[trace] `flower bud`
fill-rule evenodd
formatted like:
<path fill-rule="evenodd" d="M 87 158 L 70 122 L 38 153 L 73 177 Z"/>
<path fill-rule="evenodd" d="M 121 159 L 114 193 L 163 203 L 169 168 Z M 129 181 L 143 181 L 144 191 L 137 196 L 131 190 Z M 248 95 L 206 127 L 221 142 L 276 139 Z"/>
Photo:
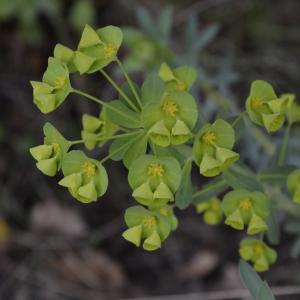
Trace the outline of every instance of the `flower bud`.
<path fill-rule="evenodd" d="M 277 260 L 277 254 L 275 250 L 268 246 L 262 241 L 258 239 L 250 238 L 246 238 L 241 241 L 240 246 L 239 252 L 242 259 L 252 262 L 256 271 L 261 272 L 267 271 L 272 264 Z"/>

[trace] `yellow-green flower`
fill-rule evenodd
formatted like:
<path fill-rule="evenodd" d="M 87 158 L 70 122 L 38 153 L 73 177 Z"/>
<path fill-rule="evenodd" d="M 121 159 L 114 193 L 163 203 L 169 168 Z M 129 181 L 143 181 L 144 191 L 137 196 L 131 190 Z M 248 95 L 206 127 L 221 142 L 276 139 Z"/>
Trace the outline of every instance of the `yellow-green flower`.
<path fill-rule="evenodd" d="M 293 201 L 300 204 L 300 171 L 299 169 L 294 171 L 288 176 L 287 181 L 287 187 L 290 194 L 292 194 L 293 198 Z"/>
<path fill-rule="evenodd" d="M 48 66 L 46 71 L 43 76 L 43 82 L 31 81 L 33 89 L 33 93 L 34 103 L 39 109 L 42 113 L 46 114 L 53 111 L 62 104 L 71 91 L 71 87 L 69 77 L 69 72 L 67 67 L 64 63 L 57 59 L 50 57 L 48 61 Z"/>
<path fill-rule="evenodd" d="M 106 66 L 111 62 L 116 59 L 117 53 L 121 44 L 123 39 L 123 35 L 121 29 L 112 25 L 108 26 L 95 30 L 88 25 L 86 25 L 84 29 L 79 43 L 78 48 L 74 55 L 73 61 L 76 68 L 80 74 L 87 73 L 92 73 L 98 71 Z"/>
<path fill-rule="evenodd" d="M 36 165 L 39 170 L 44 174 L 50 176 L 55 176 L 58 171 L 60 170 L 62 162 L 63 157 L 67 152 L 70 146 L 69 142 L 49 123 L 46 123 L 43 128 L 45 136 L 44 140 L 44 144 L 29 149 L 31 154 L 37 161 Z"/>
<path fill-rule="evenodd" d="M 161 79 L 165 82 L 166 82 L 166 89 L 168 92 L 177 91 L 189 91 L 196 79 L 197 74 L 195 69 L 191 67 L 186 66 L 182 66 L 174 69 L 172 70 L 166 63 L 162 63 L 162 64 L 159 71 L 159 75 Z"/>
<path fill-rule="evenodd" d="M 276 251 L 272 248 L 268 246 L 262 241 L 257 239 L 251 238 L 246 238 L 241 241 L 240 246 L 239 253 L 242 259 L 252 262 L 255 270 L 259 272 L 263 272 L 268 270 L 270 266 L 270 265 L 274 264 L 277 259 L 277 255 Z"/>
<path fill-rule="evenodd" d="M 264 81 L 260 80 L 254 80 L 251 85 L 250 94 L 246 101 L 246 108 L 249 116 L 252 121 L 257 124 L 266 128 L 268 132 L 274 132 L 280 129 L 284 123 L 285 119 L 285 114 L 290 106 L 292 105 L 294 99 L 294 95 L 290 94 L 284 94 L 279 97 L 276 94 L 272 86 L 268 83 Z"/>
<path fill-rule="evenodd" d="M 222 202 L 222 209 L 226 217 L 225 224 L 226 224 L 238 230 L 243 230 L 245 225 L 249 225 L 248 226 L 247 234 L 256 234 L 264 231 L 267 229 L 267 225 L 265 221 L 269 213 L 269 200 L 263 193 L 259 192 L 250 192 L 246 190 L 235 190 L 226 194 Z"/>
<path fill-rule="evenodd" d="M 157 101 L 147 104 L 143 109 L 141 118 L 148 133 L 150 140 L 159 146 L 166 147 L 171 144 L 176 145 L 182 144 L 188 141 L 193 136 L 192 131 L 196 123 L 198 116 L 198 109 L 194 98 L 189 93 L 176 91 L 163 95 L 161 99 L 154 99 Z"/>
<path fill-rule="evenodd" d="M 174 202 L 174 195 L 180 185 L 182 171 L 180 166 L 176 159 L 169 157 L 157 158 L 151 155 L 143 155 L 136 159 L 129 168 L 128 181 L 133 190 L 132 196 L 140 203 L 154 208 L 163 206 L 170 202 Z"/>
<path fill-rule="evenodd" d="M 227 122 L 221 119 L 217 119 L 213 124 L 207 124 L 201 128 L 196 136 L 193 149 L 194 153 L 195 163 L 199 166 L 200 172 L 203 176 L 210 177 L 216 176 L 225 170 L 232 164 L 239 159 L 239 154 L 233 151 L 232 150 L 235 140 L 235 133 L 233 127 Z"/>
<path fill-rule="evenodd" d="M 95 201 L 106 192 L 108 184 L 108 177 L 105 169 L 99 161 L 92 159 L 88 158 L 82 151 L 74 150 L 66 154 L 62 162 L 62 170 L 65 177 L 59 182 L 60 185 L 66 187 L 69 191 L 72 196 L 83 203 L 87 203 Z"/>
<path fill-rule="evenodd" d="M 138 247 L 142 244 L 144 249 L 149 251 L 153 251 L 161 248 L 161 244 L 168 236 L 171 230 L 171 225 L 167 217 L 156 212 L 150 211 L 141 206 L 134 206 L 127 209 L 125 213 L 125 221 L 128 228 L 122 235 L 126 240 L 134 244 Z"/>
<path fill-rule="evenodd" d="M 201 202 L 196 205 L 196 211 L 199 213 L 203 213 L 203 218 L 204 222 L 210 225 L 214 225 L 219 224 L 222 220 L 222 213 L 221 202 L 217 197 L 213 197 L 209 199 L 209 200 Z"/>

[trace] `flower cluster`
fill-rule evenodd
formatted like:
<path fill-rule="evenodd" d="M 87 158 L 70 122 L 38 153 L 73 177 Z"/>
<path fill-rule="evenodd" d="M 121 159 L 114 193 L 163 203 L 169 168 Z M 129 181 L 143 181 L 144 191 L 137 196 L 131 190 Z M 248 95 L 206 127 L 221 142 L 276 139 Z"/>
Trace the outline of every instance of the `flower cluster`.
<path fill-rule="evenodd" d="M 71 87 L 69 77 L 69 72 L 67 67 L 64 63 L 57 59 L 53 58 L 49 58 L 47 70 L 45 72 L 43 76 L 42 82 L 30 81 L 33 88 L 33 96 L 34 102 L 41 112 L 45 114 L 53 111 L 62 104 L 71 91 Z"/>
<path fill-rule="evenodd" d="M 214 225 L 219 224 L 222 220 L 223 213 L 222 211 L 221 202 L 217 197 L 213 197 L 209 199 L 209 200 L 201 202 L 196 205 L 196 211 L 199 213 L 203 213 L 203 218 L 204 222 L 210 225 Z"/>
<path fill-rule="evenodd" d="M 197 72 L 190 66 L 171 67 L 166 63 L 162 63 L 158 73 L 148 75 L 140 86 L 133 82 L 117 55 L 123 39 L 121 28 L 108 26 L 95 30 L 86 24 L 76 51 L 60 44 L 55 46 L 53 57 L 49 58 L 48 65 L 41 82 L 32 81 L 34 103 L 42 113 L 47 114 L 58 108 L 71 92 L 101 105 L 101 113 L 97 116 L 84 114 L 82 118 L 81 140 L 68 141 L 49 122 L 44 125 L 44 144 L 31 148 L 30 152 L 36 161 L 37 168 L 46 175 L 54 176 L 61 170 L 64 177 L 59 181 L 59 185 L 66 187 L 71 195 L 80 202 L 87 203 L 95 201 L 106 192 L 108 185 L 108 176 L 103 165 L 109 159 L 122 162 L 128 170 L 128 181 L 132 191 L 132 196 L 139 204 L 131 207 L 125 211 L 125 222 L 127 227 L 122 236 L 128 241 L 149 251 L 157 250 L 179 223 L 173 211 L 174 207 L 182 209 L 191 204 L 195 205 L 197 212 L 202 214 L 205 222 L 212 225 L 221 223 L 224 214 L 226 224 L 238 230 L 243 230 L 247 225 L 247 233 L 251 235 L 260 233 L 262 238 L 265 231 L 269 229 L 266 224 L 271 208 L 270 202 L 275 200 L 263 193 L 263 183 L 259 183 L 256 176 L 242 164 L 233 165 L 241 156 L 233 150 L 240 133 L 245 113 L 227 118 L 219 118 L 210 123 L 199 116 L 200 108 L 191 93 Z M 263 81 L 254 81 L 251 86 L 250 94 L 246 102 L 246 109 L 251 121 L 266 128 L 269 133 L 282 128 L 287 114 L 289 124 L 286 137 L 293 122 L 299 122 L 299 106 L 294 103 L 294 94 L 285 94 L 278 97 L 271 86 Z M 98 71 L 101 73 L 117 91 L 118 95 L 113 101 L 105 101 L 72 87 L 70 80 L 70 73 L 90 74 Z M 246 238 L 241 242 L 240 251 L 241 257 L 252 262 L 258 271 L 267 270 L 276 259 L 276 253 L 261 240 Z M 82 151 L 69 149 L 82 142 L 89 151 L 110 141 L 108 155 L 98 160 L 90 158 Z M 300 171 L 296 170 L 289 175 L 287 181 L 288 190 L 296 203 L 300 203 Z M 207 177 L 215 177 L 208 186 L 195 193 L 193 183 L 193 162 L 197 165 L 202 176 Z M 127 82 L 120 86 L 103 68 L 114 62 L 118 65 Z M 287 139 L 285 138 L 279 152 L 280 161 L 276 165 L 281 173 L 285 156 Z M 217 196 L 229 189 L 232 188 L 221 201 Z"/>
<path fill-rule="evenodd" d="M 60 169 L 62 164 L 62 161 L 70 146 L 69 142 L 49 123 L 44 124 L 44 133 L 45 137 L 44 140 L 44 144 L 31 148 L 30 151 L 31 155 L 37 160 L 36 166 L 42 173 L 48 176 L 55 176 Z"/>
<path fill-rule="evenodd" d="M 276 94 L 272 86 L 268 83 L 264 81 L 260 80 L 255 80 L 251 85 L 250 94 L 246 101 L 246 105 L 247 111 L 251 120 L 255 123 L 259 125 L 264 126 L 268 132 L 274 132 L 280 129 L 284 123 L 285 119 L 285 114 L 294 101 L 294 94 L 284 94 L 279 97 Z"/>
<path fill-rule="evenodd" d="M 222 208 L 224 213 L 226 217 L 225 223 L 230 226 L 234 228 L 239 230 L 243 230 L 245 225 L 248 225 L 247 234 L 256 234 L 265 231 L 267 228 L 265 221 L 269 213 L 269 200 L 263 193 L 259 192 L 250 192 L 246 190 L 235 190 L 226 194 L 222 202 Z"/>
<path fill-rule="evenodd" d="M 269 247 L 262 241 L 258 239 L 250 238 L 246 238 L 241 241 L 240 246 L 239 252 L 241 257 L 242 258 L 247 261 L 251 261 L 254 265 L 255 270 L 259 272 L 267 271 L 272 264 L 277 260 L 277 254 L 275 250 L 270 247 Z"/>
<path fill-rule="evenodd" d="M 95 201 L 101 196 L 105 193 L 108 185 L 108 177 L 106 171 L 100 162 L 96 160 L 90 159 L 81 151 L 76 150 L 72 150 L 65 155 L 62 165 L 62 170 L 64 175 L 63 179 L 59 181 L 59 185 L 66 187 L 69 191 L 72 196 L 83 203 L 87 203 Z"/>
<path fill-rule="evenodd" d="M 233 151 L 232 150 L 235 140 L 235 133 L 233 127 L 227 122 L 221 119 L 217 119 L 213 124 L 208 124 L 204 125 L 198 133 L 195 138 L 194 147 L 194 155 L 196 164 L 199 166 L 200 172 L 203 176 L 210 177 L 216 176 L 225 170 L 232 164 L 239 159 L 239 154 Z"/>

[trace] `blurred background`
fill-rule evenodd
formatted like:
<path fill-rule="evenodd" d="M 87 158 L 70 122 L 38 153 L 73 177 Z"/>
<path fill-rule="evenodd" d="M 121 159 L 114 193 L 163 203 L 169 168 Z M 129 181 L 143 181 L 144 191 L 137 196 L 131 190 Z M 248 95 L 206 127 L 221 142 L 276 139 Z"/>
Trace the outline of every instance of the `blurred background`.
<path fill-rule="evenodd" d="M 42 115 L 33 104 L 29 80 L 40 80 L 56 42 L 75 48 L 85 23 L 98 27 L 111 24 L 124 28 L 125 40 L 120 56 L 136 81 L 142 82 L 145 71 L 156 71 L 163 60 L 173 65 L 189 64 L 197 68 L 198 80 L 193 92 L 200 104 L 203 114 L 212 119 L 218 111 L 241 111 L 248 92 L 250 82 L 255 79 L 263 79 L 271 82 L 278 92 L 291 92 L 300 95 L 300 0 L 275 1 L 263 0 L 180 0 L 175 1 L 121 0 L 0 0 L 0 299 L 74 300 L 113 299 L 150 299 L 155 296 L 162 296 L 154 299 L 247 299 L 242 292 L 234 298 L 231 292 L 242 288 L 237 270 L 239 242 L 244 235 L 225 226 L 207 226 L 192 207 L 184 211 L 176 211 L 180 222 L 178 230 L 174 232 L 158 252 L 146 252 L 124 241 L 120 234 L 125 228 L 123 217 L 125 209 L 134 203 L 130 196 L 126 170 L 121 164 L 110 161 L 106 163 L 110 178 L 109 191 L 98 202 L 85 205 L 77 202 L 62 188 L 57 185 L 57 179 L 43 176 L 36 168 L 27 149 L 42 142 L 42 125 L 49 120 L 69 139 L 80 139 L 81 116 L 84 111 L 98 116 L 98 107 L 73 96 L 53 114 Z M 287 287 L 300 285 L 298 252 L 293 248 L 296 236 L 284 231 L 279 246 L 274 247 L 279 251 L 279 260 L 265 276 L 271 286 Z M 90 76 L 74 76 L 73 85 L 109 101 L 116 96 L 115 92 L 99 74 Z M 250 143 L 241 146 L 246 160 L 254 169 L 259 165 L 264 165 L 271 146 L 267 139 L 264 148 Z M 290 154 L 294 162 L 299 163 L 299 150 L 299 131 L 298 127 L 291 142 L 292 149 Z M 105 148 L 88 154 L 98 158 L 105 155 Z M 120 83 L 122 78 L 114 67 L 110 65 L 109 69 Z M 277 299 L 300 299 L 300 296 L 288 295 Z M 187 295 L 165 298 L 161 295 Z M 196 178 L 195 183 L 201 185 L 201 180 Z"/>

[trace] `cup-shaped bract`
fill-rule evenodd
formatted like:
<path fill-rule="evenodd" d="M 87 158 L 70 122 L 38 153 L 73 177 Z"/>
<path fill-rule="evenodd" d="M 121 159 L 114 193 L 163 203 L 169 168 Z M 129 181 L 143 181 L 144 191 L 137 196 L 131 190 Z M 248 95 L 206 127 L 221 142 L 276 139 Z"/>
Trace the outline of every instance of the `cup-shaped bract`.
<path fill-rule="evenodd" d="M 203 218 L 204 222 L 210 225 L 214 225 L 219 224 L 222 220 L 222 216 L 223 214 L 221 205 L 221 201 L 216 197 L 212 197 L 206 201 L 199 202 L 196 206 L 196 211 L 199 213 L 203 213 Z"/>
<path fill-rule="evenodd" d="M 71 91 L 71 87 L 69 77 L 69 72 L 67 67 L 64 63 L 57 59 L 50 57 L 48 61 L 48 66 L 43 76 L 42 82 L 30 81 L 33 88 L 33 93 L 34 103 L 42 113 L 46 114 L 53 111 L 62 104 Z"/>
<path fill-rule="evenodd" d="M 45 137 L 44 140 L 44 144 L 29 149 L 32 156 L 36 159 L 37 163 L 36 164 L 37 168 L 44 174 L 50 176 L 55 176 L 58 171 L 60 170 L 62 162 L 63 157 L 67 152 L 70 146 L 69 142 L 62 136 L 54 126 L 49 123 L 46 123 L 43 129 Z"/>
<path fill-rule="evenodd" d="M 289 192 L 292 196 L 293 197 L 293 201 L 300 204 L 300 170 L 298 169 L 290 173 L 290 174 L 287 179 L 287 187 Z"/>
<path fill-rule="evenodd" d="M 235 140 L 235 133 L 233 127 L 227 122 L 221 119 L 217 119 L 213 124 L 207 124 L 202 127 L 198 133 L 195 138 L 193 150 L 195 162 L 199 166 L 200 172 L 203 176 L 210 177 L 216 176 L 225 170 L 232 164 L 239 159 L 239 154 L 233 151 L 232 150 Z"/>
<path fill-rule="evenodd" d="M 151 141 L 159 146 L 166 147 L 170 145 L 177 145 L 185 143 L 193 136 L 192 131 L 197 121 L 198 115 L 198 110 L 197 105 L 193 96 L 186 92 L 177 92 L 179 91 L 165 94 L 157 101 L 147 104 L 143 109 L 141 118 L 144 124 L 144 127 L 148 130 L 148 134 Z"/>
<path fill-rule="evenodd" d="M 246 238 L 241 241 L 239 251 L 241 258 L 252 263 L 253 263 L 254 269 L 259 272 L 263 272 L 268 270 L 270 266 L 270 265 L 274 264 L 277 259 L 277 254 L 275 250 L 267 245 L 262 241 L 258 239 L 250 238 Z"/>
<path fill-rule="evenodd" d="M 264 222 L 269 214 L 270 206 L 270 202 L 266 195 L 261 192 L 250 192 L 246 190 L 239 189 L 230 192 L 226 194 L 222 202 L 222 209 L 226 217 L 225 222 L 228 225 L 238 230 L 243 230 L 246 224 L 248 226 L 247 233 L 250 234 L 256 234 L 265 231 L 267 228 L 267 224 Z"/>
<path fill-rule="evenodd" d="M 88 158 L 82 151 L 76 150 L 72 150 L 65 155 L 62 162 L 62 170 L 65 177 L 58 183 L 62 186 L 66 187 L 74 198 L 84 203 L 87 203 L 95 201 L 106 192 L 108 184 L 108 177 L 105 169 L 99 161 L 92 159 Z"/>
<path fill-rule="evenodd" d="M 133 190 L 132 196 L 141 204 L 154 208 L 164 206 L 169 202 L 174 201 L 174 195 L 178 188 L 181 180 L 182 172 L 180 165 L 176 159 L 171 157 L 156 158 L 154 155 L 142 155 L 132 163 L 129 169 L 128 180 L 130 185 Z"/>
<path fill-rule="evenodd" d="M 95 30 L 87 24 L 84 29 L 79 43 L 78 48 L 74 55 L 73 61 L 76 68 L 80 74 L 87 73 L 93 73 L 103 68 L 116 59 L 117 53 L 121 45 L 123 38 L 123 34 L 120 28 L 111 25 Z"/>
<path fill-rule="evenodd" d="M 251 83 L 250 93 L 246 101 L 246 109 L 249 116 L 252 121 L 257 124 L 261 126 L 265 127 L 268 132 L 273 132 L 277 131 L 281 128 L 284 123 L 285 119 L 285 114 L 289 106 L 291 106 L 293 99 L 290 94 L 284 94 L 278 98 L 272 86 L 268 83 L 264 81 L 260 80 L 256 80 Z"/>
<path fill-rule="evenodd" d="M 125 213 L 125 222 L 128 228 L 122 235 L 126 240 L 134 244 L 138 247 L 142 244 L 144 249 L 149 251 L 153 251 L 161 248 L 161 243 L 167 238 L 170 233 L 171 229 L 171 224 L 168 217 L 153 211 L 148 210 L 141 206 L 134 206 L 127 209 Z"/>
<path fill-rule="evenodd" d="M 162 206 L 156 209 L 155 211 L 161 215 L 168 218 L 171 228 L 172 231 L 176 230 L 178 226 L 178 220 L 175 214 L 174 213 L 173 209 L 171 205 L 164 205 L 166 206 Z"/>
<path fill-rule="evenodd" d="M 162 63 L 159 71 L 159 75 L 161 79 L 165 82 L 166 82 L 166 88 L 167 92 L 178 91 L 189 91 L 196 79 L 197 75 L 196 71 L 194 68 L 187 66 L 183 66 L 173 69 L 172 70 L 168 64 L 164 62 L 165 63 Z"/>
<path fill-rule="evenodd" d="M 57 44 L 54 49 L 54 53 L 53 54 L 54 58 L 55 58 L 66 64 L 70 73 L 77 71 L 76 67 L 74 64 L 75 51 L 61 44 Z"/>

